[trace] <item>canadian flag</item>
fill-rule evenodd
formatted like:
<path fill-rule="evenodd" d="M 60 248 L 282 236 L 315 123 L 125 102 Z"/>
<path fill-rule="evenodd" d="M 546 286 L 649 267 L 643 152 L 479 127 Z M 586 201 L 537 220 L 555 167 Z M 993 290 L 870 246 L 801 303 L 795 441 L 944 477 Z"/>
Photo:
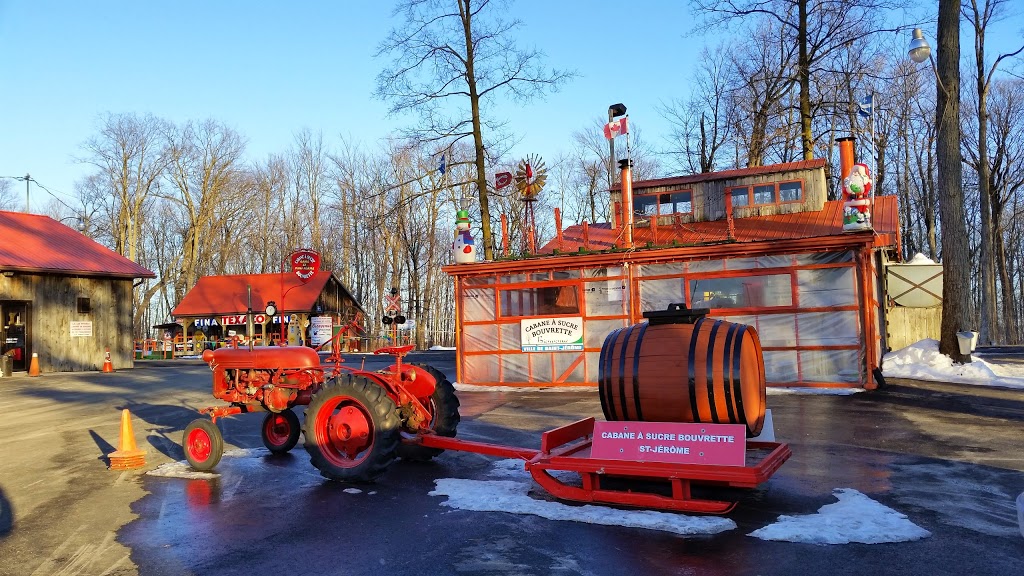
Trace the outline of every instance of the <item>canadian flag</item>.
<path fill-rule="evenodd" d="M 604 134 L 607 139 L 612 139 L 620 135 L 629 133 L 627 123 L 628 117 L 622 117 L 624 118 L 607 123 L 604 127 Z"/>

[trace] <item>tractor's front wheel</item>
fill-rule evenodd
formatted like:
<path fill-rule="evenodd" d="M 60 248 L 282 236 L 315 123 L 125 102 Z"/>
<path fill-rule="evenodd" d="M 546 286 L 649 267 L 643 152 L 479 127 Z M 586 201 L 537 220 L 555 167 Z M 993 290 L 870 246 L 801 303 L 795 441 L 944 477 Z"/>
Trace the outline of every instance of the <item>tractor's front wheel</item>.
<path fill-rule="evenodd" d="M 400 419 L 395 404 L 383 388 L 365 377 L 345 374 L 328 382 L 311 400 L 305 411 L 304 444 L 313 465 L 328 479 L 351 482 L 370 482 L 380 476 L 394 460 L 400 440 Z"/>
<path fill-rule="evenodd" d="M 456 396 L 453 384 L 438 369 L 426 364 L 413 364 L 429 373 L 435 379 L 435 389 L 425 406 L 430 414 L 431 418 L 428 427 L 432 432 L 440 436 L 451 437 L 456 436 L 457 428 L 461 418 L 459 411 L 460 402 Z M 403 459 L 415 461 L 428 461 L 443 452 L 443 449 L 426 447 L 416 444 L 403 442 L 398 449 L 398 456 Z"/>
<path fill-rule="evenodd" d="M 286 409 L 279 413 L 269 413 L 265 416 L 261 429 L 261 434 L 264 445 L 272 454 L 283 454 L 294 448 L 297 443 L 301 430 L 298 416 L 290 409 Z"/>
<path fill-rule="evenodd" d="M 182 445 L 188 462 L 196 471 L 208 471 L 215 467 L 223 455 L 223 437 L 217 426 L 210 419 L 202 418 L 193 421 L 187 425 L 184 432 Z"/>

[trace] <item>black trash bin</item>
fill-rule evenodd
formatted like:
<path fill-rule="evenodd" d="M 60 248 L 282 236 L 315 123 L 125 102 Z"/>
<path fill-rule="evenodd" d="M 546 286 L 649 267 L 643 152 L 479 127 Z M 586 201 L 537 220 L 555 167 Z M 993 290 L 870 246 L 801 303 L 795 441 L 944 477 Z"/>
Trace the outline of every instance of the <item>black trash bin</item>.
<path fill-rule="evenodd" d="M 3 353 L 0 357 L 0 376 L 5 377 L 12 377 L 13 360 L 11 356 Z"/>

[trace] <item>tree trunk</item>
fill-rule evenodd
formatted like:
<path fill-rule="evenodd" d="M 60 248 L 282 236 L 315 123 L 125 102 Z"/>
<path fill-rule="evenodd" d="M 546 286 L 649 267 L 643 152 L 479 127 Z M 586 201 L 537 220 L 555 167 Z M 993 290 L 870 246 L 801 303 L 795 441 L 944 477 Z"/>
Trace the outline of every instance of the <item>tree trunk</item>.
<path fill-rule="evenodd" d="M 956 332 L 971 329 L 969 268 L 967 264 L 970 258 L 966 228 L 962 179 L 962 158 L 960 146 L 960 112 L 959 108 L 960 88 L 959 60 L 960 54 L 959 35 L 960 0 L 939 0 L 938 36 L 937 95 L 936 120 L 938 133 L 936 145 L 939 178 L 938 186 L 942 232 L 941 236 L 943 271 L 943 305 L 939 351 L 959 363 L 966 362 L 967 355 L 960 354 Z"/>
<path fill-rule="evenodd" d="M 801 129 L 802 150 L 804 160 L 813 160 L 813 148 L 812 121 L 810 107 L 810 65 L 808 51 L 807 31 L 808 21 L 808 0 L 799 0 L 798 7 L 798 45 L 799 49 L 798 64 L 798 77 L 800 88 L 799 100 Z"/>
<path fill-rule="evenodd" d="M 476 182 L 480 211 L 482 242 L 484 249 L 484 259 L 489 261 L 493 260 L 493 247 L 488 200 L 488 188 L 485 159 L 486 159 L 482 133 L 479 96 L 474 69 L 474 54 L 475 50 L 472 35 L 472 15 L 470 7 L 470 0 L 459 0 L 459 7 L 463 25 L 466 47 L 466 79 L 470 96 L 473 135 L 475 156 Z"/>

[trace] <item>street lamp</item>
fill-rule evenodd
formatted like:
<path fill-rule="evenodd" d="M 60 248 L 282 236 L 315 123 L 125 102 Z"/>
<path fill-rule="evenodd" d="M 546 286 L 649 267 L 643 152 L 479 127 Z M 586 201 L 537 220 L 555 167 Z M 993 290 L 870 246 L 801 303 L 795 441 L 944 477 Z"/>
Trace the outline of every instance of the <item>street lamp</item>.
<path fill-rule="evenodd" d="M 908 48 L 908 54 L 912 61 L 916 63 L 921 63 L 930 58 L 931 54 L 931 50 L 929 44 L 924 38 L 922 29 L 916 27 L 912 33 L 912 39 Z"/>

